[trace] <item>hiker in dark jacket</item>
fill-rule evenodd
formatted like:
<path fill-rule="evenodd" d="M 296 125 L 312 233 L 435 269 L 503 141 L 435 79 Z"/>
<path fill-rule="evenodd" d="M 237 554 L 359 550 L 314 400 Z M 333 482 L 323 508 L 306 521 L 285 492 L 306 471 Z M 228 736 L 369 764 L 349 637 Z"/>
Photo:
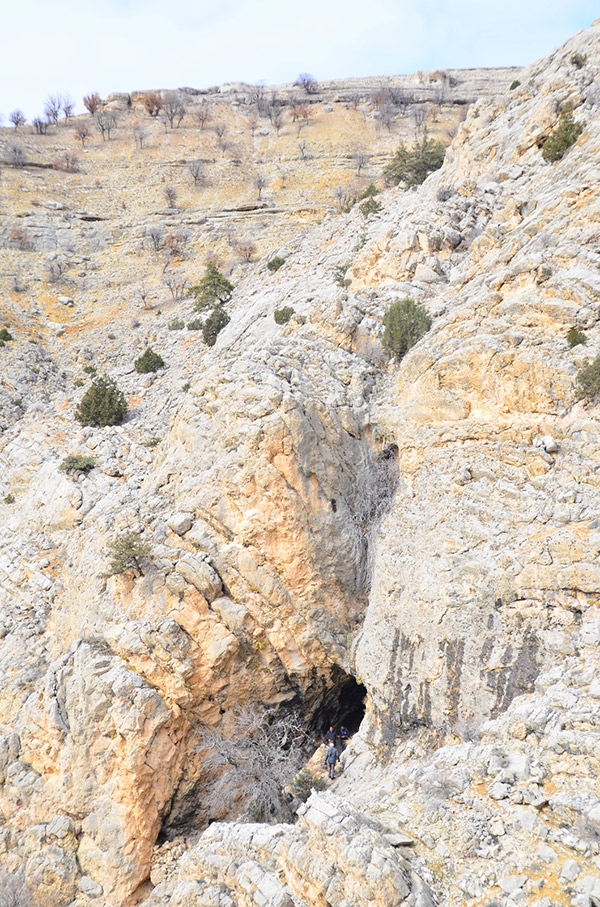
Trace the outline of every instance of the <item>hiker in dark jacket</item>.
<path fill-rule="evenodd" d="M 348 743 L 350 735 L 348 729 L 343 725 L 339 729 L 340 748 L 343 753 Z"/>
<path fill-rule="evenodd" d="M 335 746 L 336 742 L 337 735 L 332 725 L 330 727 L 325 736 L 326 743 L 330 746 Z"/>
<path fill-rule="evenodd" d="M 339 753 L 334 744 L 328 746 L 325 756 L 325 765 L 328 770 L 328 775 L 330 779 L 334 779 L 336 762 L 339 761 Z"/>

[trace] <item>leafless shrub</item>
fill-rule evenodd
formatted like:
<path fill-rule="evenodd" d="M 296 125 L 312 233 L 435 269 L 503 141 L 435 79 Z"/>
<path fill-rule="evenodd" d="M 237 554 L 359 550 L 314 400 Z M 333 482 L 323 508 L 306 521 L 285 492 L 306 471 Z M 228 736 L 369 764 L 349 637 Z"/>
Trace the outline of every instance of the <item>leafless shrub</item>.
<path fill-rule="evenodd" d="M 306 151 L 307 149 L 307 145 L 306 141 L 303 140 L 298 142 L 298 147 L 300 154 L 302 160 L 307 160 L 307 155 Z"/>
<path fill-rule="evenodd" d="M 240 258 L 246 262 L 251 262 L 255 257 L 257 250 L 256 244 L 249 240 L 244 240 L 237 243 L 235 246 L 236 251 Z"/>
<path fill-rule="evenodd" d="M 201 160 L 193 160 L 188 163 L 187 168 L 194 182 L 194 186 L 202 186 L 205 182 L 204 168 Z"/>
<path fill-rule="evenodd" d="M 304 729 L 299 716 L 294 713 L 278 714 L 272 709 L 256 706 L 239 709 L 231 715 L 224 731 L 202 728 L 197 749 L 203 753 L 203 767 L 214 778 L 217 796 L 221 796 L 229 812 L 239 803 L 247 804 L 244 819 L 252 821 L 275 821 L 288 817 L 284 789 L 295 777 L 305 760 L 307 751 L 314 743 Z"/>
<path fill-rule="evenodd" d="M 342 213 L 348 213 L 357 201 L 359 192 L 357 187 L 339 186 L 334 190 L 334 199 L 339 212 Z"/>
<path fill-rule="evenodd" d="M 100 96 L 97 92 L 91 94 L 83 97 L 83 103 L 86 109 L 87 109 L 91 116 L 94 116 L 97 111 L 100 107 L 102 103 Z"/>
<path fill-rule="evenodd" d="M 227 125 L 222 121 L 218 121 L 213 126 L 218 142 L 220 148 L 224 150 L 225 144 L 225 136 L 227 132 Z"/>
<path fill-rule="evenodd" d="M 144 235 L 146 242 L 151 249 L 155 252 L 159 252 L 164 248 L 165 233 L 164 228 L 160 225 L 152 225 L 145 228 Z"/>
<path fill-rule="evenodd" d="M 254 186 L 257 190 L 258 194 L 258 199 L 260 200 L 262 196 L 262 192 L 265 187 L 267 183 L 266 177 L 260 173 L 256 173 L 253 182 Z"/>
<path fill-rule="evenodd" d="M 133 126 L 133 134 L 135 145 L 141 149 L 143 148 L 144 143 L 148 137 L 149 133 L 148 130 L 138 123 Z"/>
<path fill-rule="evenodd" d="M 75 127 L 75 135 L 77 139 L 81 141 L 82 147 L 84 147 L 87 140 L 90 136 L 90 131 L 86 123 L 80 120 Z"/>
<path fill-rule="evenodd" d="M 40 135 L 45 135 L 47 132 L 49 124 L 47 120 L 44 120 L 37 116 L 32 122 L 35 132 Z"/>
<path fill-rule="evenodd" d="M 60 158 L 54 161 L 52 165 L 53 169 L 71 173 L 79 172 L 79 160 L 77 155 L 65 152 Z"/>
<path fill-rule="evenodd" d="M 25 166 L 26 162 L 25 150 L 20 144 L 12 143 L 6 147 L 6 162 L 10 165 L 16 168 L 21 168 Z"/>
<path fill-rule="evenodd" d="M 181 258 L 184 256 L 189 240 L 189 234 L 183 230 L 174 230 L 169 232 L 164 240 L 163 246 L 171 258 Z"/>
<path fill-rule="evenodd" d="M 248 130 L 253 138 L 258 127 L 258 117 L 254 112 L 247 117 L 247 122 Z"/>
<path fill-rule="evenodd" d="M 45 263 L 47 281 L 50 283 L 58 283 L 64 276 L 68 267 L 66 260 L 58 257 Z"/>
<path fill-rule="evenodd" d="M 162 99 L 160 93 L 156 92 L 148 92 L 144 98 L 144 106 L 146 110 L 151 117 L 157 117 L 162 109 Z"/>
<path fill-rule="evenodd" d="M 101 133 L 103 141 L 110 140 L 112 132 L 117 128 L 117 114 L 113 111 L 102 111 L 97 114 L 96 119 L 96 128 Z"/>
<path fill-rule="evenodd" d="M 373 452 L 370 448 L 366 451 L 365 458 L 357 483 L 358 492 L 351 508 L 349 532 L 354 551 L 358 583 L 360 588 L 368 592 L 372 577 L 374 553 L 373 545 L 376 533 L 383 518 L 389 510 L 398 480 L 397 445 L 389 445 L 381 452 Z"/>
<path fill-rule="evenodd" d="M 370 159 L 370 155 L 366 151 L 361 149 L 358 149 L 353 152 L 352 157 L 356 170 L 357 176 L 360 176 L 362 170 L 367 167 Z"/>
<path fill-rule="evenodd" d="M 62 98 L 61 104 L 61 108 L 66 124 L 68 125 L 69 120 L 73 115 L 75 105 L 71 98 L 67 93 Z"/>
<path fill-rule="evenodd" d="M 142 309 L 148 309 L 152 308 L 150 300 L 150 289 L 144 281 L 137 289 L 137 295 L 141 303 Z"/>
<path fill-rule="evenodd" d="M 194 119 L 200 127 L 201 130 L 203 130 L 210 118 L 210 114 L 208 106 L 204 103 L 201 103 L 198 107 L 194 109 L 193 115 Z"/>
<path fill-rule="evenodd" d="M 189 281 L 188 278 L 182 275 L 170 274 L 164 278 L 164 282 L 170 292 L 171 296 L 175 301 L 183 298 L 189 285 Z"/>
<path fill-rule="evenodd" d="M 176 206 L 177 198 L 178 193 L 176 187 L 170 184 L 164 187 L 163 193 L 167 204 L 171 208 Z"/>
<path fill-rule="evenodd" d="M 355 111 L 357 109 L 360 103 L 360 94 L 357 92 L 353 92 L 348 99 L 349 103 Z"/>
<path fill-rule="evenodd" d="M 423 129 L 426 119 L 426 111 L 424 107 L 420 104 L 415 104 L 412 110 L 412 114 L 415 126 L 415 134 L 420 135 Z"/>

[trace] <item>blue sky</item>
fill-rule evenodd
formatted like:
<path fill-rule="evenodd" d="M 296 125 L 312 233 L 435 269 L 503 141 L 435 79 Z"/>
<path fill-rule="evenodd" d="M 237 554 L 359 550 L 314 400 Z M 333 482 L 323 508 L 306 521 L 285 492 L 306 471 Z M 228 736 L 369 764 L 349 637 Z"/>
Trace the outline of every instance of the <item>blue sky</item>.
<path fill-rule="evenodd" d="M 41 114 L 45 97 L 52 92 L 68 92 L 81 110 L 81 95 L 97 90 L 103 97 L 110 92 L 152 88 L 205 87 L 231 81 L 278 83 L 293 80 L 299 72 L 311 72 L 317 79 L 405 73 L 423 69 L 527 64 L 552 51 L 577 30 L 587 27 L 600 13 L 597 0 L 505 0 L 501 4 L 483 0 L 324 0 L 315 5 L 285 0 L 168 0 L 12 0 L 4 11 L 0 41 L 0 113 L 5 115 L 18 106 L 30 117 Z"/>

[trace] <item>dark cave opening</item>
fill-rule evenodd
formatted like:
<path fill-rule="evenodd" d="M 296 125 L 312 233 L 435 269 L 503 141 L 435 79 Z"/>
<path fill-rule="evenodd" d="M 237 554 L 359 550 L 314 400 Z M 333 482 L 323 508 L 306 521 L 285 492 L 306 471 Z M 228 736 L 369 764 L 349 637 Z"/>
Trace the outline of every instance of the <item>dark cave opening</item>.
<path fill-rule="evenodd" d="M 347 727 L 351 735 L 357 731 L 365 714 L 365 700 L 367 693 L 366 687 L 340 668 L 336 666 L 332 677 L 333 685 L 323 693 L 319 706 L 314 715 L 311 724 L 311 730 L 318 739 L 322 738 L 331 725 L 337 730 L 342 724 Z"/>

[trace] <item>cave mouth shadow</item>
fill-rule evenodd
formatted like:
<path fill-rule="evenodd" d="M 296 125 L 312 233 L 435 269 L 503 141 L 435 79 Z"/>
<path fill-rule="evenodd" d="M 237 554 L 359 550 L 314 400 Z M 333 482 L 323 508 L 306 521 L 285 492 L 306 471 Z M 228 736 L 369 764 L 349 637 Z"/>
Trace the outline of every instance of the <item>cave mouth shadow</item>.
<path fill-rule="evenodd" d="M 337 730 L 343 725 L 347 727 L 351 735 L 357 732 L 365 714 L 365 699 L 368 691 L 364 685 L 338 667 L 334 675 L 334 684 L 324 695 L 319 707 L 312 720 L 310 730 L 318 740 L 323 738 L 330 726 Z"/>

